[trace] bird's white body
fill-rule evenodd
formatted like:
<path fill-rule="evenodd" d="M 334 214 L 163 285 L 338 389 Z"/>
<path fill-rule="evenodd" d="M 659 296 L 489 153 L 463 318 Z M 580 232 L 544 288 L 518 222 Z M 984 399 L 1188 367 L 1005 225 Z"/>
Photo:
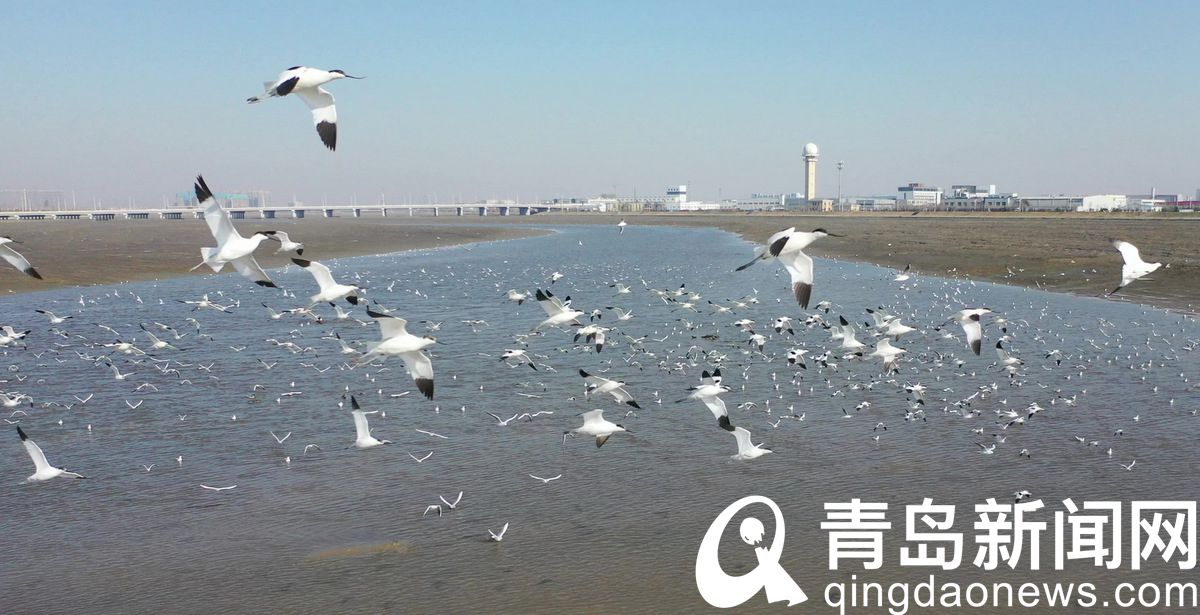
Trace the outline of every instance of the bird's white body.
<path fill-rule="evenodd" d="M 1122 277 L 1120 284 L 1108 294 L 1115 293 L 1122 288 L 1136 280 L 1144 277 L 1159 269 L 1163 265 L 1159 263 L 1148 263 L 1143 260 L 1137 247 L 1130 243 L 1119 240 L 1112 240 L 1112 244 L 1121 254 L 1123 258 Z"/>
<path fill-rule="evenodd" d="M 270 232 L 258 232 L 248 238 L 241 235 L 234 227 L 230 216 L 219 204 L 205 182 L 202 176 L 198 176 L 194 188 L 197 200 L 202 208 L 205 220 L 218 244 L 215 248 L 207 247 L 201 248 L 202 264 L 211 268 L 213 272 L 220 272 L 226 264 L 232 264 L 237 271 L 260 286 L 275 287 L 275 285 L 254 259 L 253 254 L 261 242 L 269 238 Z"/>
<path fill-rule="evenodd" d="M 980 322 L 982 316 L 992 312 L 987 308 L 969 308 L 958 311 L 952 318 L 962 326 L 967 339 L 967 346 L 977 355 L 981 354 L 982 328 Z"/>
<path fill-rule="evenodd" d="M 264 82 L 264 95 L 248 98 L 247 103 L 256 103 L 265 98 L 278 97 L 294 94 L 302 99 L 311 111 L 314 124 L 323 144 L 332 151 L 336 149 L 337 128 L 337 113 L 333 95 L 320 86 L 335 80 L 344 78 L 361 79 L 362 77 L 351 76 L 340 70 L 325 70 L 302 66 L 294 66 L 284 71 L 273 81 Z"/>
<path fill-rule="evenodd" d="M 351 395 L 352 415 L 354 420 L 356 431 L 356 439 L 353 445 L 355 448 L 366 449 L 375 447 L 386 444 L 391 444 L 390 441 L 377 439 L 371 433 L 365 412 L 362 411 L 355 397 Z"/>
<path fill-rule="evenodd" d="M 535 327 L 535 331 L 545 327 L 560 327 L 572 323 L 581 324 L 578 319 L 584 316 L 584 312 L 572 308 L 549 291 L 538 289 L 535 295 L 539 304 L 549 316 Z"/>
<path fill-rule="evenodd" d="M 428 336 L 416 336 L 407 332 L 405 319 L 368 309 L 368 315 L 376 319 L 381 331 L 381 341 L 373 344 L 369 344 L 367 352 L 357 361 L 355 365 L 364 365 L 381 356 L 397 356 L 403 361 L 409 374 L 414 380 L 419 391 L 429 399 L 433 399 L 434 385 L 432 364 L 430 358 L 422 350 L 436 343 L 436 339 Z"/>
<path fill-rule="evenodd" d="M 20 243 L 8 237 L 4 236 L 0 236 L 0 258 L 2 258 L 19 271 L 37 279 L 42 279 L 42 276 L 33 268 L 25 257 L 6 244 Z"/>
<path fill-rule="evenodd" d="M 293 258 L 292 262 L 308 271 L 317 283 L 320 291 L 310 297 L 310 308 L 320 303 L 327 302 L 333 302 L 340 299 L 345 299 L 353 305 L 357 305 L 359 300 L 358 294 L 363 291 L 358 287 L 354 285 L 339 284 L 335 281 L 329 268 L 323 264 L 319 262 Z"/>
<path fill-rule="evenodd" d="M 86 478 L 78 473 L 68 471 L 63 468 L 55 467 L 50 464 L 41 448 L 27 436 L 18 425 L 17 430 L 22 443 L 35 465 L 35 473 L 26 478 L 26 482 L 40 482 L 59 477 Z"/>
<path fill-rule="evenodd" d="M 602 409 L 596 409 L 582 414 L 583 423 L 580 427 L 564 432 L 564 442 L 567 435 L 585 435 L 595 437 L 597 448 L 601 447 L 612 434 L 629 431 L 622 426 L 604 419 Z"/>
<path fill-rule="evenodd" d="M 737 460 L 745 460 L 754 459 L 773 452 L 772 450 L 753 443 L 751 439 L 751 432 L 741 427 L 736 427 L 732 432 L 736 439 L 738 447 L 738 452 L 730 458 Z"/>

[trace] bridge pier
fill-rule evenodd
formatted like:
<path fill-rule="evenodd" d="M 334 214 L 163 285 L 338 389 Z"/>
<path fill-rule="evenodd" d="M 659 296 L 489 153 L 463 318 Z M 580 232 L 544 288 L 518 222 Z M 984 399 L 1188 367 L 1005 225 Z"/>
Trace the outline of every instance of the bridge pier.
<path fill-rule="evenodd" d="M 162 212 L 160 215 L 161 219 L 168 220 L 181 220 L 183 216 L 182 212 L 176 211 L 171 212 Z"/>
<path fill-rule="evenodd" d="M 325 218 L 331 218 L 335 217 L 333 209 L 326 208 L 324 209 L 323 210 L 323 214 Z"/>
<path fill-rule="evenodd" d="M 360 218 L 362 214 L 362 209 L 360 208 L 354 208 L 353 210 L 353 214 L 352 214 L 354 218 Z"/>
<path fill-rule="evenodd" d="M 231 218 L 231 219 L 235 219 L 240 220 L 245 219 L 247 213 L 243 210 L 232 210 L 228 212 Z"/>
<path fill-rule="evenodd" d="M 460 206 L 456 208 L 456 215 L 460 217 L 464 215 L 464 208 Z"/>
<path fill-rule="evenodd" d="M 303 219 L 305 216 L 305 211 L 302 209 L 291 209 L 292 217 L 296 219 Z"/>
<path fill-rule="evenodd" d="M 478 207 L 479 211 L 479 215 L 482 216 L 487 216 L 487 208 L 486 206 Z"/>
<path fill-rule="evenodd" d="M 276 210 L 267 210 L 265 209 L 260 211 L 260 219 L 276 219 Z"/>
<path fill-rule="evenodd" d="M 520 207 L 519 210 L 519 215 L 526 216 L 531 215 L 532 212 L 530 207 Z"/>
<path fill-rule="evenodd" d="M 500 212 L 502 216 L 509 216 L 510 214 L 510 207 L 506 206 L 500 208 Z"/>
<path fill-rule="evenodd" d="M 95 221 L 110 221 L 116 218 L 114 213 L 93 213 L 89 215 L 89 218 Z"/>

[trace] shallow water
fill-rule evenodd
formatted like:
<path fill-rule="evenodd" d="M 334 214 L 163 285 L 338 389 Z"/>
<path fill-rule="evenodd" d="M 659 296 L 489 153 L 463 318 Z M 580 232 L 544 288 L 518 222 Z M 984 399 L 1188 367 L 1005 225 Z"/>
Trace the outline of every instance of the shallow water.
<path fill-rule="evenodd" d="M 1047 503 L 1046 522 L 1062 500 L 1195 499 L 1200 490 L 1196 391 L 1200 327 L 1188 317 L 1135 305 L 983 283 L 919 277 L 903 290 L 889 269 L 819 260 L 813 302 L 828 299 L 861 330 L 865 307 L 887 306 L 920 330 L 896 344 L 909 350 L 895 382 L 927 385 L 926 421 L 905 422 L 905 392 L 882 381 L 869 390 L 849 386 L 880 380 L 878 364 L 837 359 L 838 369 L 788 369 L 787 348 L 834 349 L 828 331 L 796 323 L 794 340 L 769 330 L 770 321 L 785 314 L 802 320 L 781 267 L 769 262 L 735 274 L 751 247 L 727 233 L 697 229 L 562 227 L 547 237 L 328 262 L 341 282 L 359 277 L 368 295 L 408 319 L 410 332 L 424 331 L 419 321 L 443 322 L 434 354 L 437 399 L 421 399 L 398 359 L 349 371 L 329 333 L 353 342 L 377 340 L 378 327 L 333 319 L 332 308 L 320 307 L 325 324 L 268 317 L 260 302 L 281 309 L 302 305 L 316 284 L 299 268 L 272 273 L 296 300 L 229 275 L 28 294 L 0 299 L 3 323 L 30 330 L 27 350 L 7 349 L 0 388 L 33 396 L 16 420 L 56 463 L 90 478 L 19 484 L 33 469 L 14 432 L 0 445 L 1 613 L 689 612 L 707 608 L 694 587 L 695 552 L 709 523 L 727 504 L 749 494 L 776 500 L 789 524 L 782 564 L 814 599 L 825 583 L 866 576 L 859 565 L 829 572 L 823 504 L 856 498 L 890 503 L 885 566 L 869 575 L 873 581 L 924 580 L 929 570 L 899 568 L 896 552 L 903 543 L 903 506 L 929 498 L 958 506 L 957 529 L 970 535 L 973 505 L 1026 488 Z M 635 317 L 618 328 L 642 341 L 643 354 L 613 331 L 602 354 L 570 345 L 571 333 L 551 330 L 527 341 L 553 370 L 505 366 L 497 356 L 546 316 L 535 302 L 507 303 L 503 290 L 549 288 L 581 309 L 630 307 Z M 777 452 L 751 462 L 733 462 L 734 441 L 698 402 L 676 403 L 709 367 L 691 347 L 722 354 L 731 418 Z M 142 341 L 138 324 L 158 321 L 190 334 L 153 357 L 183 362 L 178 374 L 161 374 L 146 358 L 112 355 L 126 382 L 76 352 L 99 356 L 111 349 L 86 347 L 115 339 L 96 322 Z M 986 318 L 983 356 L 933 329 L 963 305 L 990 307 L 1007 320 L 1010 348 L 1027 363 L 1015 380 L 993 366 L 1000 325 Z M 609 397 L 584 400 L 580 368 L 625 381 L 644 409 L 629 417 Z M 582 436 L 561 444 L 561 434 L 594 407 L 630 429 L 599 448 Z M 354 422 L 338 401 L 347 387 L 359 397 L 376 436 L 396 444 L 365 451 L 351 449 Z M 1079 566 L 1049 576 L 1105 582 L 1175 579 L 1163 566 L 1132 574 L 1127 560 L 1114 572 Z M 1043 580 L 1044 573 L 978 573 L 971 544 L 952 580 Z M 730 529 L 722 548 L 722 563 L 731 574 L 750 569 L 754 560 Z M 699 315 L 671 306 L 642 288 L 694 290 L 702 295 Z M 1001 431 L 996 409 L 1022 410 L 1034 401 L 1047 409 L 1024 425 Z M 750 317 L 769 338 L 764 356 L 753 352 L 731 322 Z M 710 315 L 709 304 L 756 293 L 760 302 L 731 314 Z M 224 314 L 179 303 L 205 294 L 238 308 Z M 426 506 L 464 491 L 459 509 L 421 518 Z M 489 416 L 540 410 L 555 413 L 501 427 Z M 58 338 L 35 308 L 73 315 Z M 290 338 L 315 352 L 293 354 L 264 340 Z M 1009 435 L 992 456 L 979 454 L 994 432 Z M 960 410 L 951 405 L 994 383 L 996 387 Z M 1055 347 L 1069 356 L 1060 367 L 1042 356 Z M 507 521 L 512 524 L 502 544 L 486 542 Z M 619 280 L 635 290 L 618 297 L 609 285 Z M 767 610 L 760 595 L 738 611 Z M 564 478 L 543 486 L 527 474 Z M 489 323 L 475 331 L 460 321 L 476 319 Z M 238 486 L 217 494 L 198 485 Z M 1043 561 L 1053 546 L 1050 533 L 1043 538 Z M 770 424 L 793 411 L 806 418 Z M 566 276 L 551 286 L 545 279 L 556 270 Z M 279 446 L 268 432 L 293 435 Z M 133 391 L 147 381 L 159 391 Z"/>

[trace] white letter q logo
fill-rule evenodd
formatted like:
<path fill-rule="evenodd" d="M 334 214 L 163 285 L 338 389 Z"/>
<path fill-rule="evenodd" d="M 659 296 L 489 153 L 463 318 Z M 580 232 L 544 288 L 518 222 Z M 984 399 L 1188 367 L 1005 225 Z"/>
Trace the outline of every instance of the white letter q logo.
<path fill-rule="evenodd" d="M 787 600 L 789 607 L 806 601 L 806 595 L 779 563 L 785 536 L 783 515 L 777 505 L 770 498 L 754 495 L 740 499 L 723 510 L 709 527 L 700 545 L 695 568 L 697 587 L 704 600 L 716 608 L 732 608 L 745 603 L 761 589 L 765 589 L 768 604 Z M 741 576 L 728 576 L 719 565 L 718 548 L 723 532 L 736 513 L 754 503 L 765 504 L 774 514 L 776 530 L 770 548 L 754 547 L 759 564 L 753 571 Z M 740 525 L 740 536 L 747 545 L 757 545 L 762 541 L 765 530 L 761 520 L 748 516 Z"/>

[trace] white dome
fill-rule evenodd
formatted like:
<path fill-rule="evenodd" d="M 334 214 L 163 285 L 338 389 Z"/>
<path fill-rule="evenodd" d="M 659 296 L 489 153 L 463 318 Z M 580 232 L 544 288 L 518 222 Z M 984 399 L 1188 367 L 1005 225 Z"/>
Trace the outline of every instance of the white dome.
<path fill-rule="evenodd" d="M 804 156 L 819 156 L 819 150 L 816 144 L 810 142 L 804 146 Z"/>

